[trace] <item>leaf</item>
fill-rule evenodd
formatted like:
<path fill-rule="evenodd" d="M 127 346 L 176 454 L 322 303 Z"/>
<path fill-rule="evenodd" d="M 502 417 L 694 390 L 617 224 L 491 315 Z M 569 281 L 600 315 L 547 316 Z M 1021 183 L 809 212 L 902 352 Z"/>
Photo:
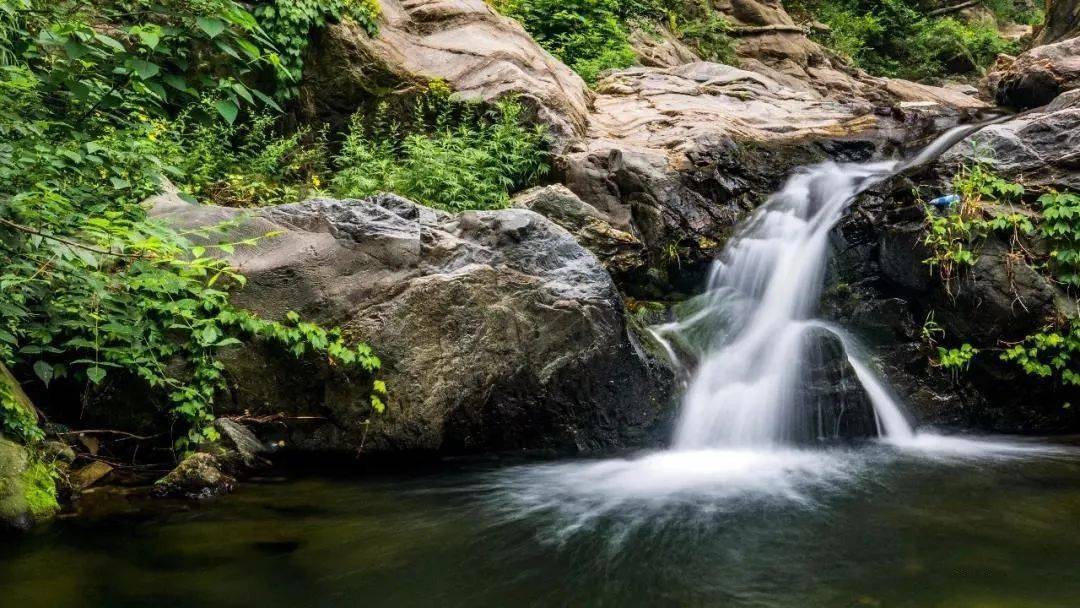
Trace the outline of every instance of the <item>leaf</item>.
<path fill-rule="evenodd" d="M 234 123 L 239 111 L 238 105 L 229 100 L 220 100 L 214 103 L 214 107 L 218 112 L 230 125 Z"/>
<path fill-rule="evenodd" d="M 48 387 L 51 381 L 54 377 L 54 371 L 51 365 L 44 361 L 38 361 L 33 364 L 33 370 L 39 379 Z"/>
<path fill-rule="evenodd" d="M 103 44 L 119 52 L 126 52 L 126 48 L 117 40 L 107 35 L 99 33 L 95 33 L 93 37 Z"/>
<path fill-rule="evenodd" d="M 97 366 L 87 368 L 86 373 L 88 380 L 95 385 L 99 385 L 106 375 L 106 370 Z"/>
<path fill-rule="evenodd" d="M 221 19 L 210 17 L 199 17 L 196 21 L 199 28 L 211 38 L 214 38 L 222 33 L 225 29 L 226 25 Z"/>
<path fill-rule="evenodd" d="M 131 59 L 129 64 L 141 80 L 147 80 L 157 75 L 160 71 L 160 66 L 154 63 L 141 59 Z"/>

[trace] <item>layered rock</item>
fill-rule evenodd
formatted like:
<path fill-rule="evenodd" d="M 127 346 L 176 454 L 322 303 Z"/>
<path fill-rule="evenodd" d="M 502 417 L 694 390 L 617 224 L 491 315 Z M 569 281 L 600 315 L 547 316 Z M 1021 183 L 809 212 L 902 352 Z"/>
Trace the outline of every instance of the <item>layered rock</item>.
<path fill-rule="evenodd" d="M 697 63 L 665 69 L 636 68 L 615 73 L 600 82 L 587 138 L 558 158 L 559 177 L 571 191 L 607 217 L 614 228 L 635 235 L 648 247 L 652 265 L 704 260 L 718 252 L 734 224 L 778 186 L 792 168 L 832 157 L 862 158 L 873 153 L 877 144 L 857 139 L 881 139 L 884 121 L 873 114 L 871 104 L 827 101 L 788 88 L 760 74 L 714 63 Z"/>
<path fill-rule="evenodd" d="M 518 209 L 450 215 L 389 195 L 357 201 L 316 200 L 257 211 L 237 230 L 242 236 L 281 231 L 281 235 L 230 258 L 249 279 L 234 302 L 269 318 L 281 319 L 292 310 L 313 321 L 342 326 L 349 339 L 368 341 L 384 362 L 382 374 L 390 393 L 385 414 L 374 415 L 369 402 L 370 383 L 348 378 L 318 361 L 297 361 L 266 350 L 237 353 L 227 361 L 233 390 L 230 409 L 256 416 L 285 413 L 286 445 L 310 450 L 421 451 L 458 452 L 525 448 L 590 449 L 639 442 L 667 409 L 663 378 L 655 378 L 626 329 L 619 294 L 600 262 L 563 229 L 531 211 Z M 241 211 L 188 204 L 165 196 L 157 201 L 155 213 L 178 226 L 203 226 L 241 217 Z"/>
<path fill-rule="evenodd" d="M 372 37 L 360 26 L 348 21 L 325 28 L 311 45 L 306 59 L 301 94 L 301 112 L 307 121 L 341 127 L 357 109 L 386 94 L 408 92 L 415 85 L 437 80 L 444 82 L 462 98 L 488 102 L 514 95 L 528 105 L 559 142 L 584 133 L 589 100 L 587 87 L 578 75 L 542 49 L 516 21 L 499 15 L 484 0 L 382 0 L 379 35 Z"/>
<path fill-rule="evenodd" d="M 1063 93 L 1080 87 L 1080 37 L 1075 37 L 1063 41 L 1034 48 L 1015 58 L 1001 56 L 987 76 L 984 86 L 990 96 L 1002 105 L 1023 109 L 1046 105 Z"/>

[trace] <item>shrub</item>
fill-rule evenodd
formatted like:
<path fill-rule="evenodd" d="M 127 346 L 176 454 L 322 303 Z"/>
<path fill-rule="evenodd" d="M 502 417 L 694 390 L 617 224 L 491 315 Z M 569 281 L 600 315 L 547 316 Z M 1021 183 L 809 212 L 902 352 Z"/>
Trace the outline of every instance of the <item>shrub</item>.
<path fill-rule="evenodd" d="M 509 193 L 532 184 L 548 170 L 543 149 L 544 130 L 521 126 L 522 107 L 514 101 L 500 102 L 493 110 L 485 112 L 475 105 L 453 102 L 442 92 L 434 92 L 417 102 L 408 131 L 402 131 L 401 123 L 387 120 L 385 106 L 373 118 L 360 113 L 353 117 L 349 134 L 336 161 L 339 169 L 332 182 L 334 192 L 340 196 L 358 197 L 380 192 L 394 192 L 430 206 L 450 211 L 503 208 L 509 203 Z"/>

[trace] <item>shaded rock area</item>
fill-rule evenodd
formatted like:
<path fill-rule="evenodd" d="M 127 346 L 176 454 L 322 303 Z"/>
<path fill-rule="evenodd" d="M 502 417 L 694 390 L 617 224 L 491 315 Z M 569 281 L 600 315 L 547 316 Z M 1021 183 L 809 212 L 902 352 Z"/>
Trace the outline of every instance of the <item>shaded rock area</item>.
<path fill-rule="evenodd" d="M 234 302 L 266 317 L 279 319 L 292 310 L 313 321 L 342 326 L 348 338 L 369 342 L 384 362 L 383 375 L 390 393 L 385 414 L 374 415 L 369 404 L 370 380 L 348 378 L 318 361 L 297 361 L 270 350 L 237 352 L 227 363 L 232 389 L 231 404 L 218 411 L 303 418 L 307 421 L 273 426 L 289 448 L 376 452 L 433 451 L 447 453 L 534 448 L 588 450 L 642 442 L 668 409 L 667 376 L 650 366 L 626 328 L 620 297 L 602 264 L 566 231 L 538 214 L 524 209 L 446 214 L 388 194 L 363 200 L 318 200 L 255 211 L 237 231 L 242 236 L 284 232 L 230 258 L 250 280 Z M 160 197 L 154 214 L 180 227 L 206 226 L 242 216 L 238 210 L 190 205 L 174 197 Z"/>
<path fill-rule="evenodd" d="M 1076 0 L 1048 0 L 1045 22 L 1036 40 L 1036 45 L 1043 45 L 1058 42 L 1070 38 L 1080 36 L 1080 3 Z"/>
<path fill-rule="evenodd" d="M 415 85 L 437 80 L 444 82 L 462 98 L 487 102 L 514 95 L 531 108 L 539 122 L 546 125 L 558 143 L 582 134 L 585 128 L 590 95 L 582 78 L 541 48 L 516 21 L 497 14 L 484 0 L 382 0 L 379 35 L 373 38 L 360 26 L 348 21 L 330 26 L 318 34 L 308 50 L 301 90 L 301 114 L 304 121 L 340 128 L 355 111 L 382 95 L 409 92 Z"/>
<path fill-rule="evenodd" d="M 0 532 L 27 530 L 37 524 L 53 518 L 59 510 L 56 497 L 55 483 L 46 465 L 36 460 L 28 449 L 21 445 L 0 437 Z"/>
<path fill-rule="evenodd" d="M 1001 56 L 985 78 L 984 86 L 988 95 L 1001 105 L 1022 109 L 1032 108 L 1046 105 L 1063 93 L 1080 87 L 1080 36 L 1055 43 L 1036 47 L 1015 58 Z"/>
<path fill-rule="evenodd" d="M 961 165 L 979 159 L 1006 180 L 1020 181 L 1034 191 L 1075 189 L 1080 183 L 1080 140 L 1076 139 L 1080 97 L 1075 91 L 1062 96 L 1040 112 L 1025 114 L 985 129 L 946 153 L 935 165 L 915 176 L 896 180 L 863 197 L 833 234 L 835 253 L 824 303 L 828 316 L 855 330 L 873 347 L 879 367 L 923 423 L 955 425 L 1007 432 L 1059 432 L 1077 428 L 1080 419 L 1072 408 L 1062 408 L 1063 403 L 1076 400 L 1077 392 L 1026 374 L 1016 364 L 1000 360 L 1001 350 L 1057 319 L 1076 314 L 1075 304 L 1034 262 L 1013 247 L 1006 236 L 990 235 L 979 247 L 975 263 L 947 285 L 923 262 L 932 255 L 923 244 L 925 232 L 924 212 L 911 193 L 916 183 L 940 192 L 949 191 L 948 179 Z M 981 351 L 966 372 L 952 373 L 933 366 L 937 346 L 954 347 L 967 342 Z M 923 332 L 924 323 L 945 333 Z"/>
<path fill-rule="evenodd" d="M 878 436 L 873 405 L 848 361 L 844 346 L 840 339 L 829 331 L 820 329 L 808 332 L 804 339 L 805 364 L 799 389 L 803 398 L 797 401 L 806 411 L 792 414 L 788 419 L 802 423 L 805 427 L 790 429 L 793 441 L 803 443 L 826 442 L 830 441 L 873 438 Z"/>

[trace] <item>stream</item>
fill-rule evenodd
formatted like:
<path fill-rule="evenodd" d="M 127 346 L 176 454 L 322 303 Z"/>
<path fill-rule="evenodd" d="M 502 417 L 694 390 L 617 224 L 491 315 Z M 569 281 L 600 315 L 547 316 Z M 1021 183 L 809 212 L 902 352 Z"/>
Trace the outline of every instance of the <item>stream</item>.
<path fill-rule="evenodd" d="M 232 496 L 196 504 L 168 505 L 120 498 L 127 511 L 60 521 L 41 531 L 0 545 L 0 606 L 282 606 L 414 606 L 465 607 L 536 606 L 915 607 L 1074 608 L 1080 593 L 1080 448 L 1040 442 L 979 442 L 937 439 L 912 448 L 880 444 L 829 450 L 727 451 L 696 453 L 692 464 L 664 452 L 603 460 L 456 463 L 423 472 L 365 475 L 304 472 L 245 484 Z"/>

